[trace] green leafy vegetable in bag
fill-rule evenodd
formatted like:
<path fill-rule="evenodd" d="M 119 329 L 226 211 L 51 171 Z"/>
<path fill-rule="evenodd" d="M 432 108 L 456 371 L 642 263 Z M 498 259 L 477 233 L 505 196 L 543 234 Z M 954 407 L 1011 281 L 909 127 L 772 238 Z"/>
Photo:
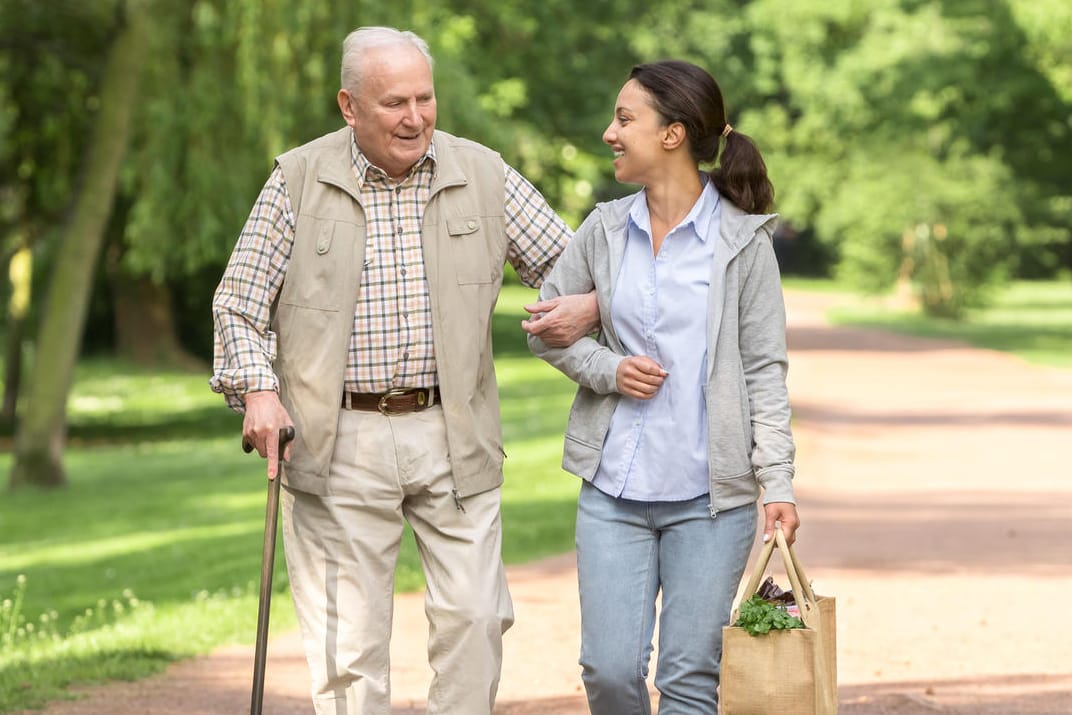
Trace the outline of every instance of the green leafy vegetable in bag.
<path fill-rule="evenodd" d="M 757 594 L 746 601 L 742 602 L 739 609 L 739 619 L 732 625 L 745 629 L 750 635 L 755 636 L 765 634 L 772 630 L 782 630 L 798 628 L 804 628 L 805 624 L 800 618 L 790 615 L 783 606 L 777 605 L 766 600 Z"/>

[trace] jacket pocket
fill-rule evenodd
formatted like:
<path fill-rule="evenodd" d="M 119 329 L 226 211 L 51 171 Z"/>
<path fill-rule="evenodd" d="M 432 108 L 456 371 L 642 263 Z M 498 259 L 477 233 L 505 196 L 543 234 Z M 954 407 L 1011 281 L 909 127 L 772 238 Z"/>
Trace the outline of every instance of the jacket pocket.
<path fill-rule="evenodd" d="M 573 474 L 589 481 L 594 478 L 595 473 L 601 461 L 602 451 L 600 447 L 575 437 L 567 433 L 564 440 L 562 465 L 565 470 Z"/>
<path fill-rule="evenodd" d="M 491 260 L 492 256 L 486 231 L 479 216 L 474 215 L 447 219 L 447 225 L 457 278 L 458 284 L 486 284 L 492 282 L 493 276 Z"/>
<path fill-rule="evenodd" d="M 744 473 L 732 476 L 722 477 L 715 476 L 711 481 L 711 499 L 712 507 L 717 511 L 723 511 L 756 501 L 759 495 L 759 486 L 753 472 L 750 470 Z"/>

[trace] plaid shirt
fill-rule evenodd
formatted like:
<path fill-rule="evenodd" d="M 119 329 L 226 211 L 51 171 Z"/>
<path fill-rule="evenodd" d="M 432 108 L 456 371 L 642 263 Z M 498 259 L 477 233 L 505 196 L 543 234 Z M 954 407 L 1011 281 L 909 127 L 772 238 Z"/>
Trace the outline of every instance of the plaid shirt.
<path fill-rule="evenodd" d="M 429 296 L 421 244 L 422 217 L 430 195 L 436 164 L 433 144 L 403 180 L 396 183 L 364 156 L 351 136 L 352 164 L 367 222 L 365 262 L 356 310 L 343 389 L 354 392 L 381 393 L 393 387 L 432 387 L 437 381 Z M 230 407 L 241 410 L 246 392 L 279 389 L 272 366 L 276 347 L 275 335 L 269 330 L 270 308 L 284 281 L 294 240 L 295 222 L 282 170 L 277 166 L 264 186 L 241 233 L 214 300 L 215 332 L 214 374 L 210 381 L 211 389 L 224 394 Z M 572 233 L 539 192 L 513 168 L 505 164 L 505 226 L 508 242 L 507 259 L 526 285 L 538 288 Z"/>

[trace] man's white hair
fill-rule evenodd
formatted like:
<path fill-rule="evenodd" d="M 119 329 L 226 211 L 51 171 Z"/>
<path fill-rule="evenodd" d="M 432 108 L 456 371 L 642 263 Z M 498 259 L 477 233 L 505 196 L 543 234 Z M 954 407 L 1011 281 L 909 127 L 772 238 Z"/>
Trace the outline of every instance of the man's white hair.
<path fill-rule="evenodd" d="M 434 63 L 426 41 L 411 31 L 401 31 L 394 28 L 379 26 L 357 28 L 344 39 L 341 66 L 341 87 L 356 94 L 360 86 L 364 55 L 369 50 L 375 48 L 402 46 L 412 46 L 419 50 L 432 69 Z"/>

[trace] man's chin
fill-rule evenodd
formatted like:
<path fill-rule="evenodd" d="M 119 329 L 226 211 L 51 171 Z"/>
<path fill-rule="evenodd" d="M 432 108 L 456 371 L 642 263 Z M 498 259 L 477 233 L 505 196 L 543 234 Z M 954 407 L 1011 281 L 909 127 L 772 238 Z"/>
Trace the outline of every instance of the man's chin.
<path fill-rule="evenodd" d="M 397 162 L 406 166 L 411 167 L 417 163 L 427 152 L 428 147 L 426 143 L 419 147 L 401 152 L 396 157 Z"/>

